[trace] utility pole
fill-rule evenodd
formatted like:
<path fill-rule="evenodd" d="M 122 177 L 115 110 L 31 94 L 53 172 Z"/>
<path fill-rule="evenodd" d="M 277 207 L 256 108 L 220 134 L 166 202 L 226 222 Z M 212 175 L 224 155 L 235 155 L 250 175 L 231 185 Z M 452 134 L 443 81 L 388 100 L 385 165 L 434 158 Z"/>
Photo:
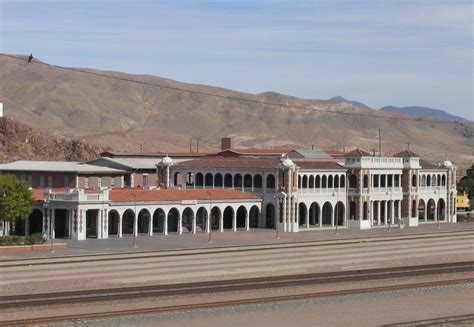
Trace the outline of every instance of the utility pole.
<path fill-rule="evenodd" d="M 379 157 L 381 157 L 381 129 L 377 130 L 379 131 Z"/>

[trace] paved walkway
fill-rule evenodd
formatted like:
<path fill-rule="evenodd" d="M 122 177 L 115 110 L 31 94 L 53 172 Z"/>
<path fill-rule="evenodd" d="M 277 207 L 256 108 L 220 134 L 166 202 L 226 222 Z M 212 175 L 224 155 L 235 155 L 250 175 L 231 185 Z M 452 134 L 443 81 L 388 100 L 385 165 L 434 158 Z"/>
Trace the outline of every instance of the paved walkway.
<path fill-rule="evenodd" d="M 136 239 L 137 247 L 133 248 L 133 237 L 127 236 L 120 238 L 112 238 L 105 240 L 90 239 L 79 241 L 58 239 L 54 242 L 68 244 L 68 248 L 64 250 L 59 250 L 54 253 L 47 251 L 12 253 L 0 253 L 0 261 L 18 258 L 28 258 L 73 255 L 83 255 L 88 254 L 167 250 L 204 248 L 228 246 L 237 246 L 261 244 L 272 244 L 294 242 L 313 241 L 342 240 L 358 238 L 424 234 L 431 233 L 438 233 L 457 231 L 474 231 L 474 223 L 461 223 L 453 224 L 441 223 L 439 230 L 435 222 L 417 227 L 399 229 L 395 224 L 389 232 L 387 227 L 377 227 L 369 230 L 339 229 L 337 236 L 334 229 L 311 231 L 304 231 L 297 233 L 279 233 L 279 239 L 277 239 L 275 230 L 253 229 L 248 232 L 242 231 L 212 232 L 212 243 L 208 242 L 210 234 L 202 233 L 193 234 L 187 233 L 181 235 L 173 234 L 166 236 L 159 234 L 153 236 L 139 235 Z"/>

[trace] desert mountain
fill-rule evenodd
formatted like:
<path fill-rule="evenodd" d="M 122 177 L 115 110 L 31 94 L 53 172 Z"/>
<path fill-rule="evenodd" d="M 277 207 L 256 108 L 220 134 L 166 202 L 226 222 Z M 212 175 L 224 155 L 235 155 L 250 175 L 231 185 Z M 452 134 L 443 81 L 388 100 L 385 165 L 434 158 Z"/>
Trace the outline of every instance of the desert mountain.
<path fill-rule="evenodd" d="M 53 67 L 36 62 L 29 63 L 12 58 L 0 57 L 0 101 L 5 102 L 5 114 L 50 135 L 71 138 L 82 138 L 100 147 L 109 147 L 121 151 L 138 151 L 142 145 L 144 151 L 168 151 L 189 150 L 190 138 L 200 138 L 200 151 L 217 150 L 222 136 L 232 136 L 238 147 L 260 147 L 311 148 L 336 149 L 360 147 L 370 150 L 377 147 L 378 128 L 382 130 L 382 152 L 389 154 L 404 150 L 409 142 L 411 150 L 435 162 L 440 162 L 449 158 L 463 168 L 473 161 L 474 124 L 468 123 L 430 123 L 370 117 L 374 115 L 390 118 L 408 117 L 402 114 L 379 111 L 345 101 L 303 99 L 272 92 L 249 94 L 211 86 L 187 84 L 159 77 L 146 75 L 131 75 L 118 72 L 87 70 L 119 79 L 110 78 Z M 187 92 L 183 90 L 211 93 L 221 97 Z M 264 105 L 254 100 L 282 105 Z M 234 100 L 235 96 L 252 101 Z M 125 79 L 147 84 L 119 80 Z"/>
<path fill-rule="evenodd" d="M 58 137 L 52 137 L 39 132 L 11 118 L 0 118 L 0 163 L 18 160 L 54 160 L 85 161 L 96 157 L 104 150 L 100 148 L 79 140 L 68 140 Z"/>
<path fill-rule="evenodd" d="M 463 122 L 468 122 L 465 118 L 447 113 L 447 112 L 440 109 L 436 109 L 427 107 L 413 106 L 403 107 L 389 106 L 385 106 L 379 109 L 382 111 L 389 112 L 393 112 L 400 113 L 412 116 L 425 117 L 436 118 L 441 120 Z"/>

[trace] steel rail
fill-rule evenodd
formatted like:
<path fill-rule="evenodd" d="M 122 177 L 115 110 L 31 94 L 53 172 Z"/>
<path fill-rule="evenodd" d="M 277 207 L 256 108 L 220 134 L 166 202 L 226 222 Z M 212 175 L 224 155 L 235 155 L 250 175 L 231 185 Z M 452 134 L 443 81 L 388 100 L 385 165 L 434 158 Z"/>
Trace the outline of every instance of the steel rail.
<path fill-rule="evenodd" d="M 103 253 L 57 256 L 8 259 L 0 261 L 0 269 L 4 268 L 29 266 L 80 263 L 101 261 L 132 260 L 142 258 L 152 258 L 207 255 L 211 254 L 253 252 L 260 251 L 269 251 L 277 249 L 293 249 L 341 245 L 341 246 L 354 244 L 367 243 L 393 242 L 406 240 L 407 241 L 414 241 L 424 239 L 459 237 L 474 235 L 474 231 L 468 230 L 464 231 L 452 231 L 416 234 L 381 236 L 371 236 L 356 238 L 333 240 L 329 239 L 317 241 L 312 240 L 278 243 L 265 243 L 238 245 L 233 245 L 193 248 L 166 249 L 160 250 L 130 251 L 125 252 Z"/>
<path fill-rule="evenodd" d="M 219 293 L 260 289 L 267 289 L 326 284 L 346 282 L 388 279 L 411 276 L 409 277 L 469 272 L 474 271 L 474 261 L 415 266 L 358 270 L 341 272 L 319 273 L 237 279 L 205 282 L 200 282 L 177 284 L 152 285 L 118 288 L 99 289 L 32 294 L 5 296 L 0 296 L 0 309 L 7 309 L 62 304 L 67 304 L 122 300 L 127 299 L 173 296 Z"/>
<path fill-rule="evenodd" d="M 241 306 L 300 300 L 315 298 L 321 298 L 385 292 L 410 289 L 429 288 L 474 282 L 474 278 L 467 278 L 463 279 L 459 279 L 419 283 L 366 288 L 362 289 L 321 292 L 264 297 L 247 299 L 198 303 L 170 306 L 165 306 L 149 308 L 139 308 L 131 310 L 120 310 L 94 313 L 63 315 L 50 317 L 1 321 L 0 326 L 22 326 L 64 322 L 68 322 L 115 318 L 129 316 L 146 315 L 172 312 L 213 309 L 218 308 Z"/>

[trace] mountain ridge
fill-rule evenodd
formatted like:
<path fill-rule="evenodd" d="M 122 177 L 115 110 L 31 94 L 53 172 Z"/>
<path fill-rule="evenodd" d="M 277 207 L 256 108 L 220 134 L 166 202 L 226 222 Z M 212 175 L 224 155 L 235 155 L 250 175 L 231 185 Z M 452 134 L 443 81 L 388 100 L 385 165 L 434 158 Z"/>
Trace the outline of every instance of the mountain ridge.
<path fill-rule="evenodd" d="M 109 76 L 102 77 L 50 66 L 34 62 L 29 64 L 12 58 L 0 57 L 0 101 L 5 102 L 5 113 L 26 124 L 32 125 L 43 133 L 69 138 L 80 138 L 99 147 L 111 147 L 115 150 L 138 152 L 141 147 L 146 152 L 161 151 L 189 151 L 190 139 L 200 138 L 200 151 L 218 151 L 221 136 L 232 136 L 237 147 L 274 147 L 338 149 L 360 147 L 370 150 L 378 145 L 378 129 L 382 129 L 383 153 L 391 154 L 404 150 L 409 141 L 414 151 L 434 162 L 441 162 L 448 157 L 461 166 L 467 166 L 474 158 L 470 145 L 474 136 L 474 124 L 426 123 L 418 120 L 404 121 L 407 116 L 396 113 L 385 112 L 347 102 L 312 99 L 303 99 L 274 92 L 251 94 L 218 87 L 184 83 L 152 75 L 134 75 L 117 72 L 107 72 L 86 68 L 80 69 Z M 193 91 L 216 94 L 218 97 L 184 91 L 179 88 Z M 110 77 L 129 79 L 139 82 L 133 83 L 114 79 Z M 243 98 L 251 101 L 240 101 L 235 98 Z M 150 84 L 159 84 L 165 87 L 158 87 Z M 262 104 L 261 101 L 278 104 Z"/>

